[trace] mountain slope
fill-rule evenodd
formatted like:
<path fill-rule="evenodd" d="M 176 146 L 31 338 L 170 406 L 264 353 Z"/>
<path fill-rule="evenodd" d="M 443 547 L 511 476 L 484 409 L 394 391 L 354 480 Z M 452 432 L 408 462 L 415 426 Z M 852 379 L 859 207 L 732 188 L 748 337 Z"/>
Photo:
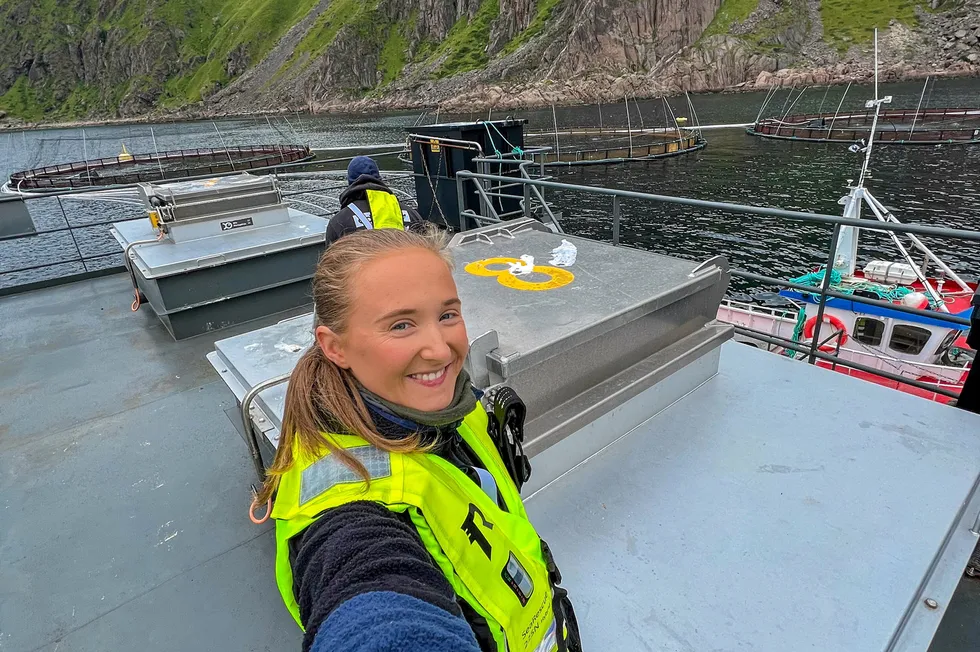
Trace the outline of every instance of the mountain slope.
<path fill-rule="evenodd" d="M 33 121 L 145 115 L 179 111 L 188 114 L 341 107 L 492 106 L 503 108 L 554 101 L 619 99 L 624 96 L 796 81 L 795 75 L 808 75 L 811 82 L 824 83 L 866 73 L 872 27 L 882 27 L 886 64 L 894 77 L 908 76 L 927 70 L 966 74 L 980 58 L 975 32 L 980 26 L 979 0 L 645 0 L 219 0 L 0 0 L 0 108 L 12 117 Z"/>

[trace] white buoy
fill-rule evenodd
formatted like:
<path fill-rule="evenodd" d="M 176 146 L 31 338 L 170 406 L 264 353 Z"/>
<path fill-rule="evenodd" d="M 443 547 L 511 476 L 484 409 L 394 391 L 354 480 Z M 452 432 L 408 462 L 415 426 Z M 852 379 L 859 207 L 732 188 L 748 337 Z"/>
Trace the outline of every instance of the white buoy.
<path fill-rule="evenodd" d="M 928 308 L 929 302 L 927 295 L 921 292 L 913 292 L 904 296 L 901 301 L 902 305 L 912 308 L 923 310 Z"/>

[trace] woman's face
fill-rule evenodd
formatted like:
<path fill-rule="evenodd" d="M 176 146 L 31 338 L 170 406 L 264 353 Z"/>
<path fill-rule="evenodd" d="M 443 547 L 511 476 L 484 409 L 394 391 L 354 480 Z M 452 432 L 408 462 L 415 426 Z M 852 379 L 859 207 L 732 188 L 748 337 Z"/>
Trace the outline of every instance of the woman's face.
<path fill-rule="evenodd" d="M 355 278 L 347 332 L 338 335 L 323 325 L 316 328 L 317 342 L 328 358 L 340 367 L 349 369 L 365 388 L 388 401 L 410 408 L 430 412 L 446 408 L 452 401 L 456 382 L 468 351 L 468 340 L 454 279 L 445 262 L 433 252 L 418 247 L 385 254 L 364 265 Z"/>

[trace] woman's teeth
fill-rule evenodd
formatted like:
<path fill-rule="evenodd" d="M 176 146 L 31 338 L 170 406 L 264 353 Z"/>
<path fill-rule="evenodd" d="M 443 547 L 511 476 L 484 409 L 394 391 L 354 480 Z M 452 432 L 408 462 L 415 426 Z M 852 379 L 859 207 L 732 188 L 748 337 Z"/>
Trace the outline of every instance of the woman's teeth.
<path fill-rule="evenodd" d="M 421 374 L 411 374 L 412 378 L 425 382 L 429 382 L 437 380 L 443 376 L 446 372 L 446 367 L 436 372 Z"/>

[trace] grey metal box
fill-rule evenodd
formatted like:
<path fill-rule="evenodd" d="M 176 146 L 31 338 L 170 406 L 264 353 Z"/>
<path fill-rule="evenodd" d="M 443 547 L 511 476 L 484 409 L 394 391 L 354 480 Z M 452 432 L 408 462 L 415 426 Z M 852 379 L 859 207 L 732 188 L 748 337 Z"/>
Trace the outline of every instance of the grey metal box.
<path fill-rule="evenodd" d="M 505 382 L 518 391 L 534 418 L 527 424 L 529 453 L 536 453 L 728 340 L 732 329 L 714 322 L 715 311 L 728 282 L 727 262 L 721 257 L 702 265 L 641 251 L 624 249 L 582 238 L 555 235 L 534 219 L 508 223 L 507 228 L 488 227 L 456 236 L 450 248 L 456 263 L 455 276 L 471 341 L 468 364 L 477 387 Z M 209 358 L 241 400 L 248 389 L 291 370 L 303 349 L 312 344 L 312 315 L 305 315 L 259 330 L 217 342 Z M 575 278 L 567 285 L 545 291 L 520 291 L 500 284 L 495 277 L 467 273 L 467 264 L 486 259 L 534 256 L 536 264 L 547 266 L 551 252 L 565 237 L 578 247 L 577 263 L 568 269 Z M 260 393 L 256 401 L 271 443 L 277 442 L 286 387 L 282 385 Z"/>

